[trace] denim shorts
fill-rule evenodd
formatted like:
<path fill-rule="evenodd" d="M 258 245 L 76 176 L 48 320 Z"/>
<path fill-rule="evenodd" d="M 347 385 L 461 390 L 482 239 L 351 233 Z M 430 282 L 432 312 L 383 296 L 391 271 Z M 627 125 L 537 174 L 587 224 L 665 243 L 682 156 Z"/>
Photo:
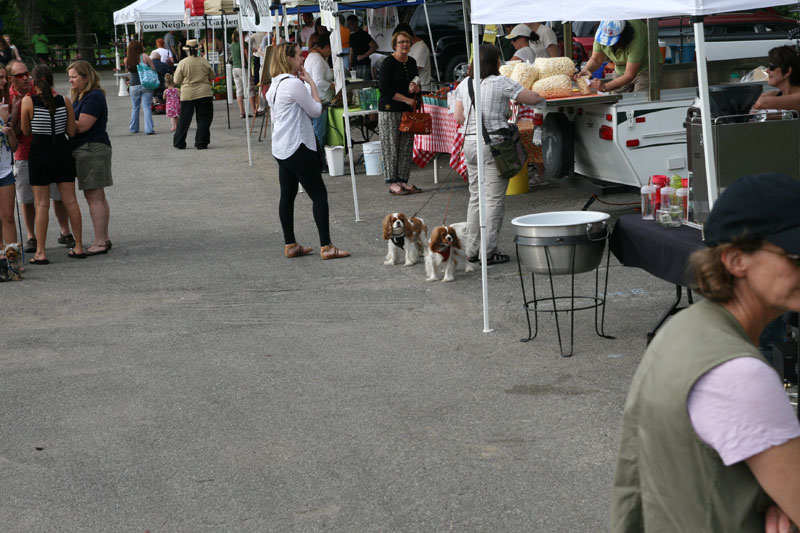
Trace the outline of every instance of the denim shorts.
<path fill-rule="evenodd" d="M 0 178 L 0 187 L 2 187 L 12 185 L 16 182 L 13 171 L 6 176 L 2 178 Z"/>

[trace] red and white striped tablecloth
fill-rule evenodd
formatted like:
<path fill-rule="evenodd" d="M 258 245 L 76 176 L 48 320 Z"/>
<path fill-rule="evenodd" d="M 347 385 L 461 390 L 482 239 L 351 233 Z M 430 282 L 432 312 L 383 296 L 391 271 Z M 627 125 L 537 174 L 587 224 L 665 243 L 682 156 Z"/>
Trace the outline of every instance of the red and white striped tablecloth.
<path fill-rule="evenodd" d="M 415 135 L 413 149 L 413 162 L 423 169 L 433 158 L 438 153 L 446 153 L 451 155 L 450 166 L 467 181 L 467 172 L 465 159 L 463 153 L 463 135 L 458 133 L 458 125 L 453 115 L 449 113 L 448 108 L 425 104 L 423 111 L 432 114 L 432 133 L 428 135 Z"/>

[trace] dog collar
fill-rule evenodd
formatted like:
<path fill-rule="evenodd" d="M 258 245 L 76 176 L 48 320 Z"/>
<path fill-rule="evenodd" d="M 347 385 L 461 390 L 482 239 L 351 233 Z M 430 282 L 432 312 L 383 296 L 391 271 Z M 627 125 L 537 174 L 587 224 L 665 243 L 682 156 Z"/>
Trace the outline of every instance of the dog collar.
<path fill-rule="evenodd" d="M 401 249 L 404 249 L 405 236 L 401 236 L 399 237 L 393 237 L 391 240 L 393 244 Z"/>

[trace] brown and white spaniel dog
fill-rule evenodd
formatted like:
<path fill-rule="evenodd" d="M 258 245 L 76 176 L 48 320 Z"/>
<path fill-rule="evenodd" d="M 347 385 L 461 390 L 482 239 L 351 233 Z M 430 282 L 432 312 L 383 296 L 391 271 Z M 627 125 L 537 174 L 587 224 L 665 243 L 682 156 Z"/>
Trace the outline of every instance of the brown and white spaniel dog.
<path fill-rule="evenodd" d="M 466 227 L 466 222 L 444 226 L 438 226 L 432 232 L 428 253 L 425 261 L 427 281 L 437 281 L 440 270 L 444 272 L 442 280 L 446 282 L 454 280 L 454 274 L 458 266 L 463 264 L 466 273 L 473 270 L 473 265 L 467 261 L 458 232 L 463 233 Z"/>
<path fill-rule="evenodd" d="M 420 257 L 426 255 L 427 227 L 423 219 L 416 217 L 408 217 L 404 214 L 395 212 L 386 216 L 383 221 L 383 238 L 388 244 L 388 251 L 383 265 L 395 265 L 400 263 L 401 253 L 405 251 L 405 266 L 413 266 Z"/>

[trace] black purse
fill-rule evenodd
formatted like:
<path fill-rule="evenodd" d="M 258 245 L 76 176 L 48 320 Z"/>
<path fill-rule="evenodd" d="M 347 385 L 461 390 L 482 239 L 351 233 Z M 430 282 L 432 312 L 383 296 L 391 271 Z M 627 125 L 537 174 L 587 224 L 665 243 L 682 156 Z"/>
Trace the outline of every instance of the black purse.
<path fill-rule="evenodd" d="M 498 171 L 499 176 L 503 179 L 509 179 L 518 174 L 527 163 L 528 157 L 521 142 L 519 131 L 516 125 L 510 123 L 508 127 L 491 132 L 492 134 L 502 136 L 502 140 L 498 141 L 492 141 L 490 135 L 482 119 L 481 126 L 483 139 L 485 144 L 489 145 L 491 153 Z M 470 78 L 468 88 L 472 103 L 474 109 L 474 80 Z"/>

